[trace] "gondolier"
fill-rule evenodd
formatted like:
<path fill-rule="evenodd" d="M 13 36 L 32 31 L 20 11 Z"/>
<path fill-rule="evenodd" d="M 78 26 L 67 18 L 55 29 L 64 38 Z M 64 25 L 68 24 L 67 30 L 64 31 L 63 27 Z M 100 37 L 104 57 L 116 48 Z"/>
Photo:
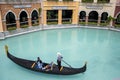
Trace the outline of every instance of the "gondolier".
<path fill-rule="evenodd" d="M 36 60 L 37 66 L 37 68 L 42 69 L 43 67 L 43 65 L 42 61 L 38 56 L 37 58 L 37 62 Z"/>
<path fill-rule="evenodd" d="M 61 66 L 61 61 L 63 57 L 62 56 L 60 52 L 57 52 L 57 60 L 58 68 L 61 72 L 62 67 Z"/>

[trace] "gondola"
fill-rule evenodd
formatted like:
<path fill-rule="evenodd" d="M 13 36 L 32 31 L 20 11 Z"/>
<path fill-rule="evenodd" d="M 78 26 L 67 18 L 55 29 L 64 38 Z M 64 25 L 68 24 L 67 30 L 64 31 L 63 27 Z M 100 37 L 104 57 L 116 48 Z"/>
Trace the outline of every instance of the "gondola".
<path fill-rule="evenodd" d="M 68 67 L 63 66 L 63 67 L 61 71 L 58 69 L 58 65 L 55 65 L 54 64 L 53 69 L 48 71 L 37 68 L 36 67 L 37 64 L 35 63 L 36 61 L 29 60 L 23 59 L 16 57 L 9 53 L 8 48 L 8 46 L 5 46 L 5 50 L 8 58 L 10 59 L 15 63 L 21 66 L 30 70 L 37 71 L 38 72 L 50 74 L 61 75 L 71 75 L 80 73 L 84 73 L 86 70 L 87 66 L 87 62 L 85 62 L 84 66 L 80 68 L 76 68 Z M 44 63 L 42 64 L 46 65 L 49 63 Z"/>

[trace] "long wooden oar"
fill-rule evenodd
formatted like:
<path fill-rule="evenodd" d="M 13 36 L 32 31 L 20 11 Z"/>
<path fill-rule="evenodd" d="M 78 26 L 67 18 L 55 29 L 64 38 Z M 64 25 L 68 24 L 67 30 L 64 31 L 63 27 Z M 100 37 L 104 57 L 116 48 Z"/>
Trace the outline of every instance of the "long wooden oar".
<path fill-rule="evenodd" d="M 31 67 L 32 69 L 35 65 L 35 62 L 34 62 Z"/>
<path fill-rule="evenodd" d="M 71 68 L 72 68 L 71 65 L 69 65 L 66 61 L 62 60 L 65 64 L 66 64 Z"/>

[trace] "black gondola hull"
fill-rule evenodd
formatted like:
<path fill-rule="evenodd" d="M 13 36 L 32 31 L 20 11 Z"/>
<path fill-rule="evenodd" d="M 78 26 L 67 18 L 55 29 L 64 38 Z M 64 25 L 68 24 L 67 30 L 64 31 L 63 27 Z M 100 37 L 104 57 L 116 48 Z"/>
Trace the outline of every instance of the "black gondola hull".
<path fill-rule="evenodd" d="M 19 58 L 14 56 L 9 53 L 9 51 L 6 51 L 7 55 L 7 57 L 13 61 L 15 63 L 21 66 L 30 70 L 31 70 L 44 73 L 50 74 L 63 75 L 71 75 L 85 72 L 86 70 L 86 64 L 87 66 L 86 62 L 85 65 L 83 67 L 79 68 L 72 68 L 63 66 L 63 68 L 60 72 L 57 65 L 54 65 L 52 70 L 50 70 L 48 71 L 37 68 L 36 67 L 35 61 L 28 60 Z M 42 64 L 46 65 L 49 63 L 44 63 Z M 34 67 L 30 67 L 34 64 L 35 64 Z"/>

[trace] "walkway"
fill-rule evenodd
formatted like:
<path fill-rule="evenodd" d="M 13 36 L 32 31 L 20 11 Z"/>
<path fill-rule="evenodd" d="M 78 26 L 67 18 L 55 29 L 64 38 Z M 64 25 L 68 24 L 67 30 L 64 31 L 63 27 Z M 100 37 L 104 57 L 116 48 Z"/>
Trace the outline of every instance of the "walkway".
<path fill-rule="evenodd" d="M 78 27 L 87 28 L 91 28 L 104 29 L 110 29 L 111 30 L 120 31 L 120 29 L 113 28 L 103 27 L 99 27 L 93 26 L 95 27 L 91 26 L 85 26 L 77 25 L 67 24 L 65 25 L 53 25 L 41 26 L 37 26 L 25 28 L 21 28 L 16 30 L 3 32 L 0 32 L 0 39 L 4 39 L 10 37 L 24 34 L 33 32 L 43 30 L 49 29 L 53 29 L 66 28 L 71 28 Z"/>

